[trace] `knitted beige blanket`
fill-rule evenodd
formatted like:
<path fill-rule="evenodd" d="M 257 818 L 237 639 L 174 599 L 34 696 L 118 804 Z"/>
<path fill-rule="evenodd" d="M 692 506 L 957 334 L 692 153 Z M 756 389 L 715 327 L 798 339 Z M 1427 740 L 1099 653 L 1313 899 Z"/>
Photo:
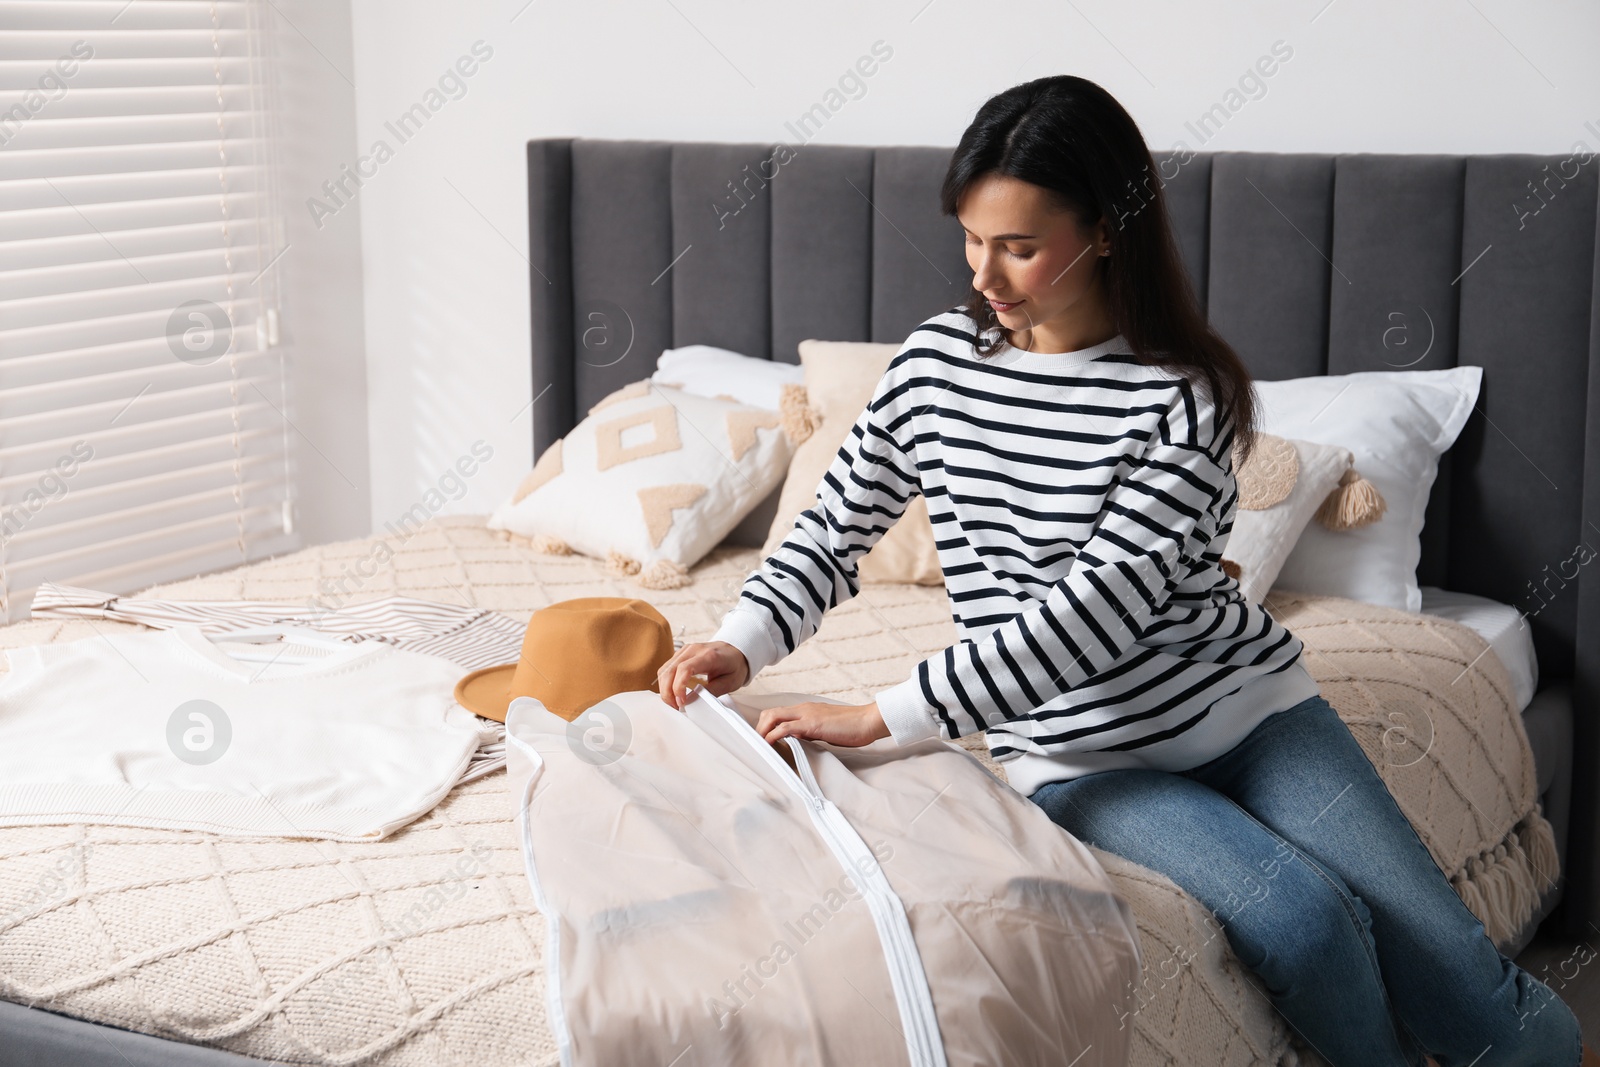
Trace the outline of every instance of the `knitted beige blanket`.
<path fill-rule="evenodd" d="M 559 1062 L 544 1012 L 544 929 L 522 867 L 503 771 L 460 786 L 426 817 L 379 842 L 353 844 L 82 825 L 0 828 L 0 998 L 126 1028 L 291 1064 L 541 1067 Z M 1535 806 L 1532 759 L 1504 669 L 1476 633 L 1447 621 L 1328 598 L 1277 596 L 1267 606 L 1306 643 L 1310 670 L 1360 740 L 1444 870 L 1494 935 L 1503 939 L 1531 914 L 1542 874 L 1555 871 L 1551 831 Z M 411 535 L 335 543 L 146 592 L 172 598 L 311 601 L 331 606 L 396 594 L 487 607 L 525 621 L 535 608 L 576 596 L 641 594 L 634 580 L 581 557 L 548 556 L 497 539 L 477 516 L 437 519 Z M 1145 967 L 1130 1017 L 1134 1067 L 1321 1063 L 1292 1045 L 1289 1032 L 1200 905 L 1162 875 L 1096 850 L 1136 915 Z M 797 691 L 859 701 L 905 677 L 915 662 L 955 640 L 946 597 L 940 587 L 876 585 L 830 613 L 817 634 L 761 677 L 751 691 Z M 709 637 L 759 558 L 757 550 L 723 548 L 697 566 L 687 587 L 646 592 L 684 641 Z M 0 628 L 0 647 L 77 639 L 129 624 L 39 619 Z"/>

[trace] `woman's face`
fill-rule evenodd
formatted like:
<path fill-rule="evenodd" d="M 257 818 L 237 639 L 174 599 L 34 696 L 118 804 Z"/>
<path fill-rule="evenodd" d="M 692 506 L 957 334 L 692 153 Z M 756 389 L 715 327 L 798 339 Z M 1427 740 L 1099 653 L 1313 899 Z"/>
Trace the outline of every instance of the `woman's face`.
<path fill-rule="evenodd" d="M 1104 220 L 1085 232 L 1072 213 L 1054 207 L 1043 188 L 1009 176 L 988 174 L 972 182 L 962 197 L 956 216 L 966 232 L 966 256 L 974 275 L 973 286 L 987 298 L 1016 347 L 1043 352 L 1074 351 L 1108 339 L 1114 333 L 1105 304 L 1098 259 L 1110 247 L 1108 229 Z"/>

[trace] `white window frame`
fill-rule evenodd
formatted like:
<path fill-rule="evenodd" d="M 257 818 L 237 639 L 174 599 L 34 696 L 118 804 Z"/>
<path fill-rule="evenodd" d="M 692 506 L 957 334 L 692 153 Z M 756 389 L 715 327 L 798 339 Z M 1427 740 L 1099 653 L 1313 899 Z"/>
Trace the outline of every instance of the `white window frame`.
<path fill-rule="evenodd" d="M 285 350 L 279 346 L 277 258 L 286 250 L 276 176 L 264 0 L 0 0 L 0 221 L 0 608 L 7 623 L 23 617 L 42 580 L 124 594 L 296 549 L 291 391 Z"/>

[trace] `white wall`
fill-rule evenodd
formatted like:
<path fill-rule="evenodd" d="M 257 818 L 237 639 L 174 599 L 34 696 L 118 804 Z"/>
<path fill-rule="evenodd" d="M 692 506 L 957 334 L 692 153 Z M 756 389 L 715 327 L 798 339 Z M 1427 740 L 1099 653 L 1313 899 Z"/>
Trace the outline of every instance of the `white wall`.
<path fill-rule="evenodd" d="M 1568 0 L 1533 7 L 1504 0 L 1429 0 L 1401 5 L 1368 0 L 1208 3 L 1019 0 L 983 5 L 951 0 L 761 5 L 733 0 L 616 0 L 578 5 L 524 0 L 352 0 L 356 131 L 361 154 L 382 139 L 394 150 L 323 231 L 359 216 L 365 293 L 367 413 L 375 529 L 416 504 L 481 439 L 495 455 L 441 511 L 488 512 L 531 465 L 524 144 L 540 136 L 793 142 L 783 124 L 817 103 L 849 65 L 879 38 L 895 50 L 860 97 L 840 107 L 816 140 L 835 143 L 953 145 L 983 99 L 1015 83 L 1053 73 L 1073 72 L 1105 85 L 1134 114 L 1153 150 L 1202 145 L 1184 125 L 1223 99 L 1247 69 L 1282 40 L 1293 54 L 1203 147 L 1212 150 L 1565 153 L 1578 138 L 1600 149 L 1599 5 Z M 493 54 L 403 145 L 385 125 L 424 97 L 477 40 Z M 339 401 L 358 419 L 353 377 L 340 380 Z M 327 265 L 331 284 L 345 283 L 343 259 Z"/>
<path fill-rule="evenodd" d="M 354 210 L 316 228 L 304 208 L 305 188 L 321 182 L 349 157 L 357 141 L 349 4 L 312 0 L 274 0 L 262 10 L 275 59 L 274 98 L 279 145 L 279 206 L 283 213 L 286 249 L 273 267 L 279 273 L 281 342 L 287 355 L 292 394 L 288 411 L 297 484 L 296 527 L 306 545 L 366 536 L 370 529 L 372 489 L 369 468 L 366 349 L 364 340 L 360 223 Z"/>

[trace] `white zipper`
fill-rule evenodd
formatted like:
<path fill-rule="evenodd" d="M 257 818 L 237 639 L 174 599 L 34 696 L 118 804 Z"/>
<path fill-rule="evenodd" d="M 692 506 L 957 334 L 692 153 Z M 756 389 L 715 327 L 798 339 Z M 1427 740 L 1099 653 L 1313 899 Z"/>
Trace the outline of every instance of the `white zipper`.
<path fill-rule="evenodd" d="M 533 747 L 519 737 L 508 733 L 508 741 L 523 753 L 532 766 L 518 809 L 518 825 L 525 868 L 536 907 L 546 921 L 545 969 L 547 1022 L 558 1047 L 560 1067 L 574 1067 L 572 1037 L 565 1010 L 560 981 L 561 959 L 560 917 L 551 905 L 539 878 L 534 858 L 531 828 L 528 822 L 528 813 L 536 785 L 544 770 L 545 761 Z"/>
<path fill-rule="evenodd" d="M 869 909 L 886 957 L 911 1067 L 948 1067 L 925 971 L 901 900 L 891 887 L 875 855 L 835 804 L 824 796 L 801 746 L 795 738 L 784 738 L 794 758 L 798 777 L 768 743 L 736 712 L 717 701 L 702 687 L 693 696 L 752 746 L 784 782 L 801 798 L 819 834 L 860 890 Z"/>

